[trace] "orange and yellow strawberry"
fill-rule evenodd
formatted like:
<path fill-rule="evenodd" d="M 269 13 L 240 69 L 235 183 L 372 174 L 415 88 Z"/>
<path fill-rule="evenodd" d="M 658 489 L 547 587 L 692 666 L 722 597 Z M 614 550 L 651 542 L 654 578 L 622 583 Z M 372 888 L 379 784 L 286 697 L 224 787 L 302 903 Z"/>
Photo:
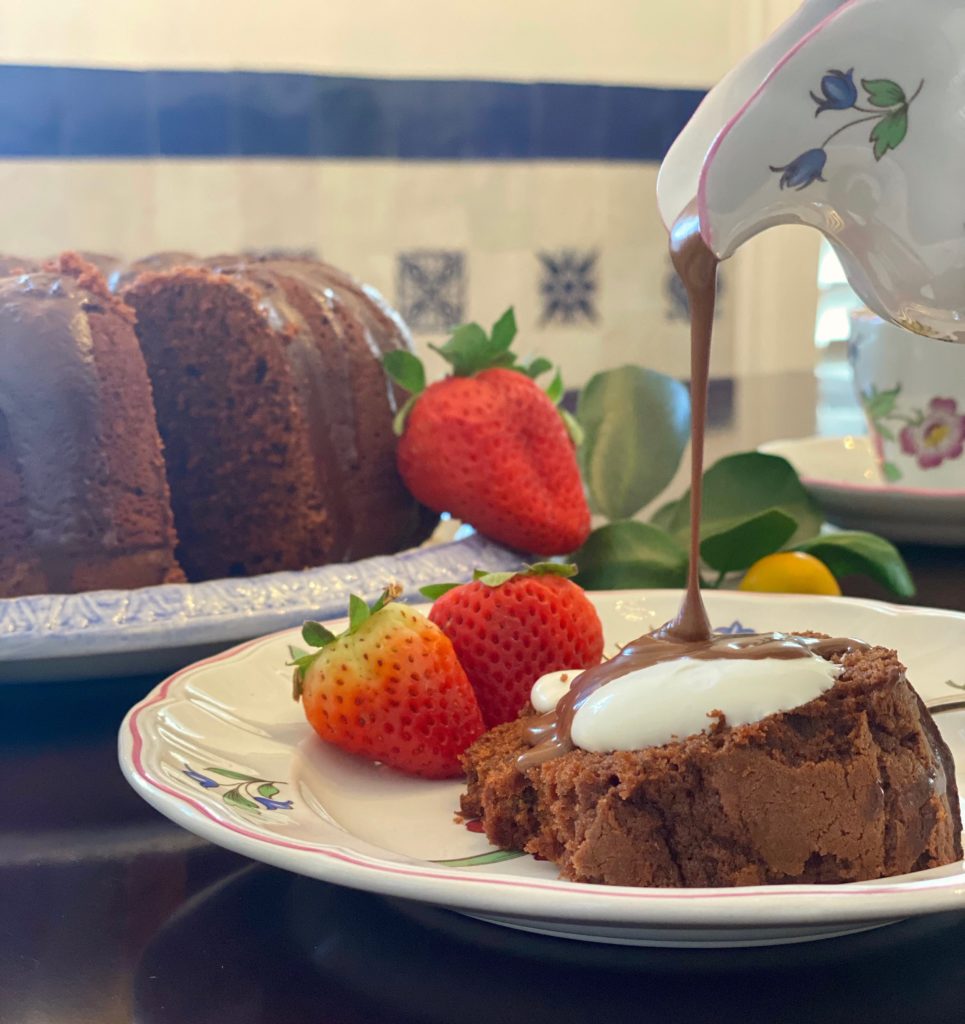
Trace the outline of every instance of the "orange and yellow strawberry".
<path fill-rule="evenodd" d="M 309 723 L 320 737 L 346 751 L 392 766 L 403 772 L 435 779 L 462 775 L 458 756 L 485 731 L 476 697 L 449 639 L 435 624 L 415 610 L 392 601 L 400 589 L 390 588 L 371 607 L 353 594 L 350 603 L 348 628 L 337 637 L 318 622 L 306 622 L 302 635 L 306 643 L 319 649 L 311 653 L 295 653 L 294 687 L 296 699 L 300 698 Z"/>

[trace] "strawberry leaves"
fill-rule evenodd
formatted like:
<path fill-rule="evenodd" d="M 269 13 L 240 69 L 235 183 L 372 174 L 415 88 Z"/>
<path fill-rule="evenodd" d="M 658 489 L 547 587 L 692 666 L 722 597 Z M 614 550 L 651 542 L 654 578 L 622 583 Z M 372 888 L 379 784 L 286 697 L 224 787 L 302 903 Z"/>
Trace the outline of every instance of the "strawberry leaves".
<path fill-rule="evenodd" d="M 321 623 L 313 620 L 308 620 L 303 624 L 302 631 L 302 638 L 307 645 L 315 647 L 321 647 L 335 639 L 335 635 Z"/>
<path fill-rule="evenodd" d="M 473 322 L 456 327 L 450 339 L 442 346 L 428 345 L 452 366 L 453 376 L 469 377 L 488 369 L 505 368 L 517 371 L 533 380 L 552 369 L 553 363 L 541 355 L 519 362 L 510 347 L 518 332 L 514 309 L 510 306 L 495 323 L 488 334 L 480 324 Z M 407 350 L 395 350 L 383 355 L 383 367 L 392 381 L 409 393 L 409 397 L 396 413 L 393 420 L 393 432 L 398 438 L 403 435 L 407 419 L 416 400 L 426 389 L 425 367 L 416 356 Z M 583 440 L 583 430 L 576 418 L 566 410 L 560 407 L 559 412 L 574 446 L 579 447 Z M 558 369 L 545 393 L 553 404 L 559 406 L 565 393 L 562 377 Z"/>
<path fill-rule="evenodd" d="M 418 395 L 426 388 L 426 382 L 425 371 L 422 362 L 412 353 L 404 349 L 397 349 L 386 353 L 383 358 L 383 366 L 391 378 L 401 387 L 413 395 Z"/>
<path fill-rule="evenodd" d="M 526 564 L 522 570 L 514 570 L 494 572 L 476 569 L 473 574 L 473 582 L 481 582 L 484 586 L 496 588 L 516 577 L 534 577 L 549 575 L 567 578 L 575 576 L 578 570 L 575 564 L 570 563 L 546 561 L 532 564 Z M 433 602 L 444 594 L 462 584 L 449 582 L 428 585 L 419 588 L 419 593 Z"/>
<path fill-rule="evenodd" d="M 451 338 L 442 347 L 428 346 L 451 364 L 455 376 L 471 376 L 483 370 L 498 367 L 513 367 L 517 357 L 509 350 L 517 331 L 514 311 L 511 307 L 497 320 L 489 334 L 477 323 L 464 324 L 455 329 Z"/>
<path fill-rule="evenodd" d="M 552 362 L 544 357 L 538 356 L 526 362 L 517 364 L 513 367 L 532 379 L 534 379 L 553 368 Z"/>
<path fill-rule="evenodd" d="M 296 701 L 300 698 L 305 673 L 311 665 L 327 646 L 335 641 L 356 633 L 362 625 L 389 603 L 401 595 L 403 588 L 399 583 L 391 583 L 370 606 L 359 595 L 350 594 L 348 614 L 348 627 L 341 633 L 336 635 L 323 624 L 313 620 L 307 620 L 303 625 L 301 633 L 304 643 L 317 649 L 309 652 L 289 646 L 290 660 L 287 664 L 294 667 L 293 678 L 293 697 Z"/>
<path fill-rule="evenodd" d="M 419 588 L 419 593 L 431 601 L 434 601 L 449 591 L 461 585 L 455 582 L 446 582 L 444 583 L 430 584 Z"/>

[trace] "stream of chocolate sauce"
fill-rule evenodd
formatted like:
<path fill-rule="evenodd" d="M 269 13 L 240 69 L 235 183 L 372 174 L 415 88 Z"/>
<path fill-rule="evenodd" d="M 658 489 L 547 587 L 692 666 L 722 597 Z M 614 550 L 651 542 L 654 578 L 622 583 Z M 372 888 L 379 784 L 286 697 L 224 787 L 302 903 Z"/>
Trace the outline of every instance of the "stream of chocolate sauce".
<path fill-rule="evenodd" d="M 787 659 L 817 656 L 827 658 L 869 646 L 849 638 L 814 639 L 779 633 L 734 635 L 714 635 L 700 591 L 700 520 L 710 352 L 715 308 L 718 259 L 702 238 L 695 204 L 690 204 L 675 222 L 670 233 L 670 257 L 686 288 L 690 307 L 691 331 L 691 484 L 689 564 L 686 594 L 674 620 L 626 645 L 615 657 L 577 675 L 555 709 L 532 720 L 526 731 L 531 748 L 517 759 L 521 771 L 572 750 L 571 727 L 577 711 L 593 692 L 615 679 L 661 662 L 685 657 L 702 660 L 733 659 Z"/>

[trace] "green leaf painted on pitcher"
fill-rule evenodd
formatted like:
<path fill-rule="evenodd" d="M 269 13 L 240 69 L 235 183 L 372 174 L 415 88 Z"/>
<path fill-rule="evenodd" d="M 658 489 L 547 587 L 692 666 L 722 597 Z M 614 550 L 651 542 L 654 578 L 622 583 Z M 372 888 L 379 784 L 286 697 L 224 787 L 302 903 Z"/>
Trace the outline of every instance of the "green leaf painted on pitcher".
<path fill-rule="evenodd" d="M 861 79 L 861 85 L 867 94 L 869 104 L 878 107 L 891 107 L 906 103 L 906 97 L 903 88 L 892 80 L 884 79 Z"/>
<path fill-rule="evenodd" d="M 884 117 L 875 124 L 870 133 L 870 139 L 873 143 L 873 151 L 876 160 L 880 160 L 885 153 L 896 148 L 903 140 L 907 132 L 908 124 L 907 110 L 900 109 Z"/>

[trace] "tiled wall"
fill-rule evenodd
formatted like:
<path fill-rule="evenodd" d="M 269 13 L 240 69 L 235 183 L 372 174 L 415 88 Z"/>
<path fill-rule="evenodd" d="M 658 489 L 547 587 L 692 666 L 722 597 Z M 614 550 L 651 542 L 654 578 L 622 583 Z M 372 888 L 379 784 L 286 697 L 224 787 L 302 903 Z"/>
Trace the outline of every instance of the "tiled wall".
<path fill-rule="evenodd" d="M 423 347 L 459 319 L 491 321 L 510 303 L 516 307 L 523 349 L 545 353 L 563 366 L 568 383 L 578 385 L 598 369 L 631 360 L 686 377 L 689 345 L 682 296 L 673 279 L 654 199 L 656 163 L 703 93 L 788 0 L 684 0 L 675 6 L 636 0 L 608 0 L 605 12 L 533 0 L 526 4 L 372 0 L 357 6 L 210 0 L 198 7 L 179 0 L 128 5 L 123 20 L 108 16 L 109 9 L 65 0 L 33 0 L 0 33 L 0 143 L 0 194 L 5 195 L 0 251 L 39 256 L 68 247 L 134 256 L 169 248 L 209 253 L 263 248 L 320 254 L 376 285 L 403 310 Z M 726 268 L 713 374 L 728 377 L 743 368 L 738 298 L 748 290 L 738 265 Z"/>

